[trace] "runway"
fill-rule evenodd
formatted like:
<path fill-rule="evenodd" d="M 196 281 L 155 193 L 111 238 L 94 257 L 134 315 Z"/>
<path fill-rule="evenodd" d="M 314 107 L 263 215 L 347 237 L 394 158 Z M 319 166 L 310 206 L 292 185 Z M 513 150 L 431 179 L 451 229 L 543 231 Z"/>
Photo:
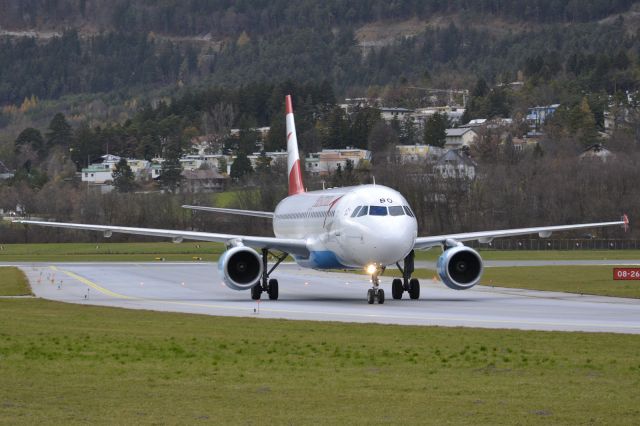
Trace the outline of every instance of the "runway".
<path fill-rule="evenodd" d="M 36 263 L 19 265 L 27 275 L 37 297 L 64 302 L 152 310 L 228 316 L 410 325 L 422 325 L 456 327 L 506 328 L 534 330 L 608 332 L 640 334 L 640 300 L 479 286 L 467 291 L 453 291 L 436 281 L 421 280 L 421 300 L 409 300 L 406 293 L 402 300 L 391 300 L 391 278 L 383 277 L 381 282 L 388 299 L 383 305 L 367 305 L 365 298 L 369 284 L 367 276 L 342 273 L 327 273 L 304 269 L 292 264 L 281 265 L 274 275 L 280 282 L 280 300 L 271 302 L 264 293 L 261 302 L 251 301 L 249 291 L 234 291 L 225 287 L 218 275 L 217 265 L 213 263 Z"/>

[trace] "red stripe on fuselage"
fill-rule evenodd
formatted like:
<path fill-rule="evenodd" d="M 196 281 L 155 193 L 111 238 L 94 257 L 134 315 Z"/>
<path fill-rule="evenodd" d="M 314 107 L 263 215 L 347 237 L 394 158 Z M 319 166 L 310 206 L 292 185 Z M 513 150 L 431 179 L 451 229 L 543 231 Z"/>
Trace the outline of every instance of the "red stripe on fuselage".
<path fill-rule="evenodd" d="M 304 188 L 303 185 L 299 158 L 294 163 L 289 173 L 289 195 L 299 194 L 304 192 Z"/>

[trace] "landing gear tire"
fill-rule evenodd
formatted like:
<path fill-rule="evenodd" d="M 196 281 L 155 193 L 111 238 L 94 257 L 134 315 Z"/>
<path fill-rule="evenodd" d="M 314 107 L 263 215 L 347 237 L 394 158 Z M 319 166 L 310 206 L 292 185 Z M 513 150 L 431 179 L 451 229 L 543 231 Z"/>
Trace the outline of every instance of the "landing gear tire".
<path fill-rule="evenodd" d="M 414 278 L 410 280 L 409 285 L 409 292 L 408 290 L 411 299 L 418 299 L 420 296 L 420 285 L 418 279 Z"/>
<path fill-rule="evenodd" d="M 402 280 L 401 280 L 397 278 L 392 281 L 392 295 L 393 299 L 397 300 L 401 299 L 404 291 Z"/>
<path fill-rule="evenodd" d="M 375 293 L 373 289 L 369 289 L 367 293 L 367 300 L 368 304 L 373 304 L 375 300 Z"/>
<path fill-rule="evenodd" d="M 377 296 L 378 304 L 384 304 L 385 298 L 384 290 L 383 289 L 379 289 L 377 293 Z"/>
<path fill-rule="evenodd" d="M 270 300 L 276 300 L 278 299 L 279 291 L 279 287 L 278 280 L 276 279 L 270 279 L 268 283 L 268 288 L 267 292 Z"/>
<path fill-rule="evenodd" d="M 260 300 L 262 291 L 262 288 L 260 283 L 257 284 L 251 288 L 251 298 L 254 300 Z"/>

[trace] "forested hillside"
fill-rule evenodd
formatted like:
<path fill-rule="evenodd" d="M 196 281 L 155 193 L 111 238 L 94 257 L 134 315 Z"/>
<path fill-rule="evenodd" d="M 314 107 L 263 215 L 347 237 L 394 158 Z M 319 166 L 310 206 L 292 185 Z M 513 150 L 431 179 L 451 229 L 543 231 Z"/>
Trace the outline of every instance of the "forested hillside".
<path fill-rule="evenodd" d="M 630 0 L 591 0 L 587 2 L 571 0 L 530 0 L 525 3 L 512 0 L 452 0 L 448 1 L 434 0 L 358 0 L 354 1 L 334 0 L 317 1 L 313 0 L 170 0 L 160 1 L 138 0 L 116 0 L 107 2 L 99 0 L 1 0 L 0 7 L 3 12 L 0 16 L 0 26 L 6 29 L 59 29 L 69 27 L 84 27 L 101 31 L 110 30 L 153 32 L 178 35 L 195 35 L 209 33 L 215 36 L 230 36 L 246 30 L 254 34 L 267 34 L 289 29 L 312 28 L 330 28 L 336 26 L 355 26 L 372 21 L 408 19 L 414 17 L 425 20 L 434 15 L 462 14 L 468 17 L 496 17 L 510 20 L 543 23 L 557 22 L 562 23 L 586 22 L 603 18 L 612 14 L 626 11 L 634 2 Z"/>
<path fill-rule="evenodd" d="M 627 13 L 634 2 L 626 0 L 609 1 L 537 0 L 522 3 L 514 0 L 452 1 L 308 1 L 129 1 L 103 2 L 88 0 L 1 0 L 0 26 L 6 37 L 0 37 L 0 104 L 18 104 L 31 95 L 48 100 L 71 94 L 182 87 L 191 84 L 215 84 L 233 86 L 262 81 L 285 81 L 309 82 L 327 79 L 340 93 L 403 82 L 461 88 L 471 86 L 479 76 L 492 83 L 510 82 L 523 70 L 531 78 L 578 80 L 579 90 L 614 90 L 635 88 L 639 45 L 636 20 L 615 19 L 617 15 Z M 375 22 L 385 28 L 409 20 L 414 24 L 409 34 L 377 40 L 364 42 L 363 28 Z M 47 37 L 19 37 L 28 30 Z"/>

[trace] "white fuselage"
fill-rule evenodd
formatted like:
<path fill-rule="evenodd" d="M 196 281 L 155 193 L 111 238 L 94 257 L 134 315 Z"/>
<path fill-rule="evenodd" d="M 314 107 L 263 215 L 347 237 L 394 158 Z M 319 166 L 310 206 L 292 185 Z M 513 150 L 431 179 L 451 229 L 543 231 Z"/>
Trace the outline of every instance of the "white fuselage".
<path fill-rule="evenodd" d="M 360 268 L 370 264 L 385 266 L 393 264 L 403 259 L 412 250 L 417 234 L 417 222 L 406 200 L 399 192 L 381 185 L 362 185 L 362 186 L 339 188 L 308 192 L 290 196 L 281 201 L 276 208 L 273 221 L 274 235 L 279 238 L 305 238 L 311 255 L 307 258 L 295 257 L 296 262 L 302 266 L 319 269 Z"/>

